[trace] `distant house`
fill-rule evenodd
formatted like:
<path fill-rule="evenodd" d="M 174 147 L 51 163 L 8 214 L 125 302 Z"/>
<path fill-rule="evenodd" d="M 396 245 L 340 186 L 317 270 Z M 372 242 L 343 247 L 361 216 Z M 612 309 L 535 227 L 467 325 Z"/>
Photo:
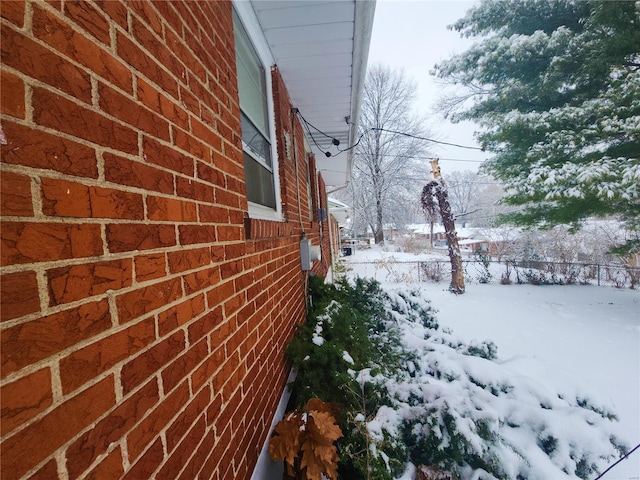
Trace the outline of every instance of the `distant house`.
<path fill-rule="evenodd" d="M 290 369 L 283 352 L 297 326 L 305 319 L 308 275 L 329 275 L 337 223 L 329 212 L 326 191 L 346 184 L 354 151 L 339 154 L 331 139 L 345 146 L 354 142 L 374 9 L 373 1 L 292 2 L 273 1 L 67 2 L 41 1 L 0 1 L 2 66 L 0 143 L 2 158 L 0 400 L 2 405 L 1 478 L 250 479 L 277 411 Z"/>
<path fill-rule="evenodd" d="M 461 249 L 469 253 L 483 253 L 498 258 L 512 252 L 516 241 L 520 235 L 520 230 L 515 228 L 506 227 L 498 228 L 479 228 L 468 227 L 464 228 L 455 228 Z M 428 224 L 413 224 L 408 226 L 409 230 L 414 237 L 429 240 L 431 235 L 431 226 Z M 434 224 L 433 229 L 433 238 L 434 246 L 439 247 L 446 247 L 446 238 L 444 227 L 439 224 Z"/>

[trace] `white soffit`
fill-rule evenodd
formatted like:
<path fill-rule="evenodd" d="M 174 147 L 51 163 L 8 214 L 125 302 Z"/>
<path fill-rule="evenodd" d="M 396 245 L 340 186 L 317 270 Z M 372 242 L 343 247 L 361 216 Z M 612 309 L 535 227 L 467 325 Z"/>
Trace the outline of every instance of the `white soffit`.
<path fill-rule="evenodd" d="M 303 0 L 250 0 L 293 103 L 306 120 L 322 131 L 340 140 L 340 148 L 344 148 L 355 142 L 357 129 L 345 120 L 355 123 L 358 118 L 376 0 L 327 0 L 323 1 Z M 321 171 L 328 186 L 337 187 L 345 185 L 349 180 L 353 152 L 338 153 L 331 141 L 312 129 L 313 136 L 323 150 L 330 150 L 334 156 L 328 158 L 316 146 L 311 138 L 307 139 L 316 156 L 317 168 Z"/>

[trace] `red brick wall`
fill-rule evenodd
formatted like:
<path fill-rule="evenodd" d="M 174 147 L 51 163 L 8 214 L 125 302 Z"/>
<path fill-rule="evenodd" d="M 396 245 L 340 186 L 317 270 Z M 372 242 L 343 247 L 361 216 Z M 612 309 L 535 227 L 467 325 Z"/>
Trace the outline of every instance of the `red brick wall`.
<path fill-rule="evenodd" d="M 289 370 L 282 353 L 297 324 L 304 318 L 304 274 L 300 268 L 299 242 L 303 231 L 315 244 L 328 243 L 327 223 L 311 222 L 301 125 L 290 117 L 291 104 L 277 69 L 273 72 L 284 223 L 248 219 L 240 136 L 230 2 L 0 1 L 2 73 L 1 94 L 1 321 L 0 326 L 1 478 L 159 478 L 248 479 L 266 435 Z M 295 137 L 295 155 L 285 155 L 284 131 Z M 327 272 L 328 252 L 323 251 L 324 264 L 314 266 L 315 273 Z M 316 187 L 325 192 L 320 176 Z"/>

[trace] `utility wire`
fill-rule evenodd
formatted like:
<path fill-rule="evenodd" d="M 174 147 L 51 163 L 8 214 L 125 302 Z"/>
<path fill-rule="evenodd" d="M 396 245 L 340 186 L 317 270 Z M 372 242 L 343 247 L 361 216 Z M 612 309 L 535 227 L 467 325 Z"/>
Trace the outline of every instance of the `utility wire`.
<path fill-rule="evenodd" d="M 388 157 L 405 158 L 409 159 L 424 160 L 432 158 L 425 156 L 405 155 L 385 154 L 378 154 L 378 156 L 383 157 Z M 477 163 L 484 163 L 486 160 L 470 159 L 448 158 L 438 157 L 440 161 L 462 162 Z M 360 153 L 356 153 L 356 155 L 364 156 L 365 154 Z"/>
<path fill-rule="evenodd" d="M 429 141 L 433 143 L 441 144 L 461 148 L 473 150 L 484 151 L 484 149 L 480 147 L 469 146 L 453 143 L 441 141 L 436 140 L 411 134 L 404 132 L 397 131 L 380 128 L 373 127 L 369 129 L 375 131 L 380 131 L 390 133 L 402 135 L 420 140 Z"/>
<path fill-rule="evenodd" d="M 632 453 L 639 448 L 640 448 L 640 444 L 638 444 L 632 449 L 610 466 L 603 472 L 597 477 L 593 480 L 598 480 L 600 479 L 608 472 L 618 464 L 625 459 Z"/>
<path fill-rule="evenodd" d="M 307 132 L 318 149 L 324 153 L 327 157 L 331 157 L 331 152 L 325 150 L 320 146 L 311 132 L 311 128 L 312 128 L 325 137 L 331 140 L 333 145 L 335 145 L 340 153 L 341 153 L 351 150 L 357 146 L 365 135 L 371 131 L 378 131 L 395 134 L 430 142 L 438 144 L 473 150 L 484 151 L 484 149 L 479 147 L 463 145 L 455 143 L 441 141 L 429 138 L 398 131 L 376 127 L 372 127 L 364 131 L 359 137 L 355 144 L 343 149 L 339 148 L 340 141 L 334 137 L 324 132 L 306 120 L 299 109 L 295 109 L 295 113 L 298 115 L 306 129 Z M 477 161 L 469 160 L 467 161 L 480 163 L 483 161 Z"/>

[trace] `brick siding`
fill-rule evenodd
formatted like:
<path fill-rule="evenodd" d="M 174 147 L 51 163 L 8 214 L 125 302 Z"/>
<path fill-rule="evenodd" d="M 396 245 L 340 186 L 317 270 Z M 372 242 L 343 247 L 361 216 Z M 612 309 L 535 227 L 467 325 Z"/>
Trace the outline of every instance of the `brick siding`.
<path fill-rule="evenodd" d="M 299 245 L 302 233 L 322 248 L 323 262 L 314 264 L 313 274 L 326 275 L 330 264 L 328 221 L 319 222 L 317 208 L 327 208 L 323 180 L 315 171 L 315 161 L 305 153 L 302 126 L 290 114 L 292 105 L 277 68 L 272 70 L 284 223 L 249 218 L 246 198 L 230 2 L 161 2 L 1 0 L 0 4 L 2 73 L 0 88 L 2 176 L 0 372 L 1 417 L 0 478 L 174 479 L 249 479 L 289 373 L 283 350 L 305 313 L 305 273 L 301 271 Z M 288 155 L 284 135 L 294 139 L 295 150 Z M 310 172 L 313 201 L 309 204 L 307 168 Z"/>

